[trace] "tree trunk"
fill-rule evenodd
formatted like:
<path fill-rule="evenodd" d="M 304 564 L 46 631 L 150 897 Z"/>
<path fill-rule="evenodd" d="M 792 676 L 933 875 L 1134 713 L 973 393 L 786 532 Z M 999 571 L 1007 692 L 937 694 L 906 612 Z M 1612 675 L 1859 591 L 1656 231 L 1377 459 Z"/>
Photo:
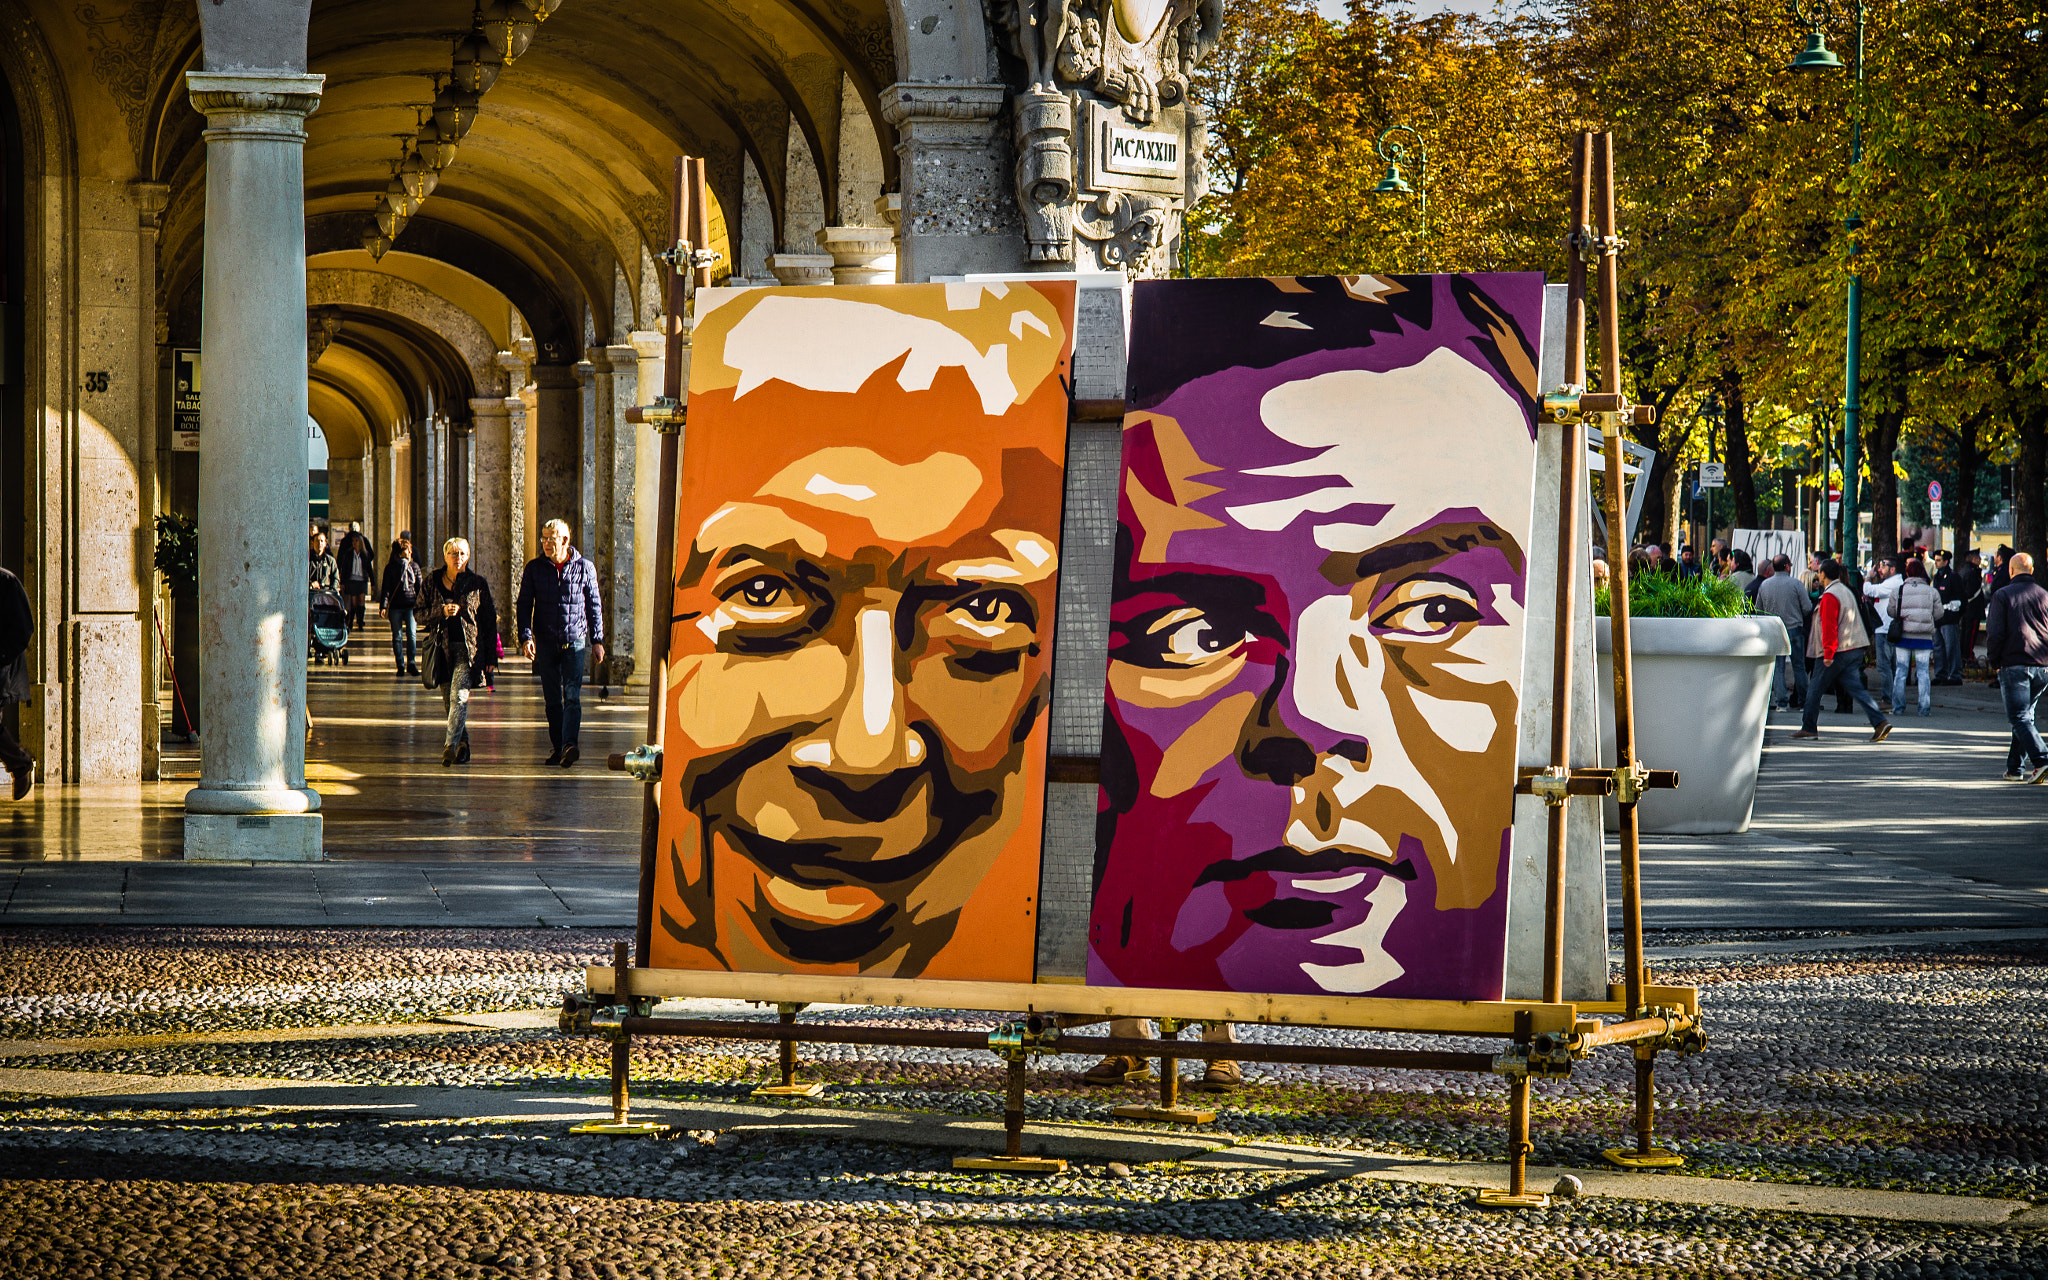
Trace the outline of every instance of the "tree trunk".
<path fill-rule="evenodd" d="M 1958 464 L 1955 494 L 1946 496 L 1954 509 L 1951 525 L 1954 532 L 1954 548 L 1958 561 L 1968 548 L 1974 524 L 1975 493 L 1982 463 L 1988 459 L 1979 446 L 1979 433 L 1984 419 L 1978 416 L 1958 428 Z"/>
<path fill-rule="evenodd" d="M 2048 563 L 2048 512 L 2044 512 L 2044 505 L 2048 505 L 2048 405 L 2037 404 L 2022 411 L 2017 418 L 2019 445 L 2014 481 L 2015 548 L 2033 556 L 2037 567 Z"/>
<path fill-rule="evenodd" d="M 1899 547 L 1898 524 L 1898 485 L 1893 461 L 1900 429 L 1905 415 L 1901 409 L 1887 409 L 1872 414 L 1869 419 L 1874 429 L 1865 437 L 1864 462 L 1870 473 L 1869 496 L 1873 517 L 1871 528 L 1872 551 L 1867 558 L 1859 557 L 1859 563 L 1869 563 L 1882 558 L 1896 558 Z"/>
<path fill-rule="evenodd" d="M 1759 528 L 1755 480 L 1746 425 L 1746 406 L 1743 396 L 1742 375 L 1732 371 L 1722 379 L 1721 392 L 1725 408 L 1726 440 L 1725 459 L 1727 482 L 1733 493 L 1736 527 Z"/>

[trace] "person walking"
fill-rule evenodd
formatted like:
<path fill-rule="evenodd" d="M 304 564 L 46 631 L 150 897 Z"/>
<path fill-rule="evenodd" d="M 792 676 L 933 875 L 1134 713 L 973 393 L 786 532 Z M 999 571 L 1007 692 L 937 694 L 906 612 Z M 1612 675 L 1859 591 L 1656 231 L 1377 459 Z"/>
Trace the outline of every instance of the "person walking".
<path fill-rule="evenodd" d="M 371 584 L 376 579 L 374 546 L 363 532 L 360 521 L 350 521 L 348 532 L 342 537 L 336 553 L 342 597 L 349 611 L 349 625 L 352 630 L 359 630 L 365 626 L 365 604 Z"/>
<path fill-rule="evenodd" d="M 424 584 L 424 573 L 413 556 L 410 538 L 400 537 L 392 545 L 380 586 L 378 604 L 390 628 L 396 674 L 400 679 L 419 676 L 416 614 Z"/>
<path fill-rule="evenodd" d="M 1785 626 L 1791 644 L 1787 654 L 1776 659 L 1773 679 L 1774 709 L 1803 708 L 1807 698 L 1808 680 L 1806 657 L 1808 628 L 1813 606 L 1805 586 L 1792 574 L 1790 558 L 1782 554 L 1770 563 L 1771 573 L 1757 585 L 1756 605 L 1760 612 L 1778 617 Z"/>
<path fill-rule="evenodd" d="M 1894 647 L 1889 635 L 1891 622 L 1899 588 L 1903 581 L 1897 573 L 1894 561 L 1888 557 L 1878 560 L 1872 567 L 1862 593 L 1864 599 L 1870 602 L 1873 612 L 1864 612 L 1864 623 L 1873 640 L 1877 656 L 1878 689 L 1881 696 L 1889 700 L 1893 677 Z"/>
<path fill-rule="evenodd" d="M 2036 710 L 2048 693 L 2048 590 L 2035 581 L 2033 556 L 2016 552 L 2007 560 L 2008 583 L 1991 597 L 1987 614 L 1987 665 L 1995 671 L 2012 731 L 2005 779 L 2036 784 L 2048 783 L 2048 749 L 2037 727 Z"/>
<path fill-rule="evenodd" d="M 487 580 L 467 568 L 471 550 L 465 538 L 451 537 L 443 545 L 444 569 L 426 576 L 419 606 L 425 617 L 428 640 L 420 657 L 426 662 L 423 683 L 443 690 L 446 715 L 443 767 L 468 761 L 470 754 L 467 714 L 471 691 L 483 683 L 484 669 L 495 661 L 495 646 L 489 643 L 497 628 L 495 610 Z"/>
<path fill-rule="evenodd" d="M 311 534 L 309 552 L 309 584 L 311 589 L 339 595 L 340 591 L 339 571 L 336 559 L 328 550 L 327 533 L 316 530 Z"/>
<path fill-rule="evenodd" d="M 1746 551 L 1738 548 L 1726 554 L 1724 563 L 1729 567 L 1723 576 L 1743 588 L 1746 595 L 1757 576 L 1750 554 Z"/>
<path fill-rule="evenodd" d="M 31 602 L 17 575 L 0 568 L 0 761 L 12 777 L 12 797 L 16 802 L 28 797 L 34 785 L 36 763 L 7 726 L 4 716 L 9 704 L 26 704 L 32 697 L 27 651 L 35 629 Z"/>
<path fill-rule="evenodd" d="M 1820 704 L 1830 689 L 1846 686 L 1852 699 L 1862 708 L 1873 726 L 1872 743 L 1883 742 L 1893 728 L 1863 684 L 1862 668 L 1871 640 L 1856 597 L 1842 581 L 1843 566 L 1832 558 L 1822 563 L 1820 572 L 1826 584 L 1813 619 L 1807 646 L 1809 656 L 1819 660 L 1817 676 L 1806 696 L 1801 729 L 1789 736 L 1796 739 L 1817 739 Z"/>
<path fill-rule="evenodd" d="M 1939 594 L 1931 584 L 1922 560 L 1912 559 L 1906 565 L 1900 587 L 1893 599 L 1894 623 L 1900 637 L 1894 642 L 1894 672 L 1890 695 L 1894 715 L 1903 712 L 1909 672 L 1917 671 L 1917 711 L 1922 718 L 1931 715 L 1932 661 L 1936 644 L 1936 632 L 1942 607 Z"/>
<path fill-rule="evenodd" d="M 570 543 L 570 531 L 565 521 L 551 518 L 541 529 L 541 554 L 524 567 L 516 602 L 516 626 L 523 654 L 530 659 L 543 690 L 551 748 L 544 764 L 570 767 L 578 761 L 581 716 L 580 693 L 589 652 L 600 665 L 604 660 L 602 609 L 596 570 Z"/>

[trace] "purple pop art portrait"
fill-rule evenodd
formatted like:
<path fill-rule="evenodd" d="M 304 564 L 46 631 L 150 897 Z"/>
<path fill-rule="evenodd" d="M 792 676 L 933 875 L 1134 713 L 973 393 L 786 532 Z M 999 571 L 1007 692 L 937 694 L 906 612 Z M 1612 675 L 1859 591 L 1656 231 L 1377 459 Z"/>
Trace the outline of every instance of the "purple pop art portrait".
<path fill-rule="evenodd" d="M 1088 965 L 1091 985 L 1486 1000 L 1501 998 L 1535 440 L 1543 279 L 1538 273 L 1147 281 L 1135 285 Z"/>

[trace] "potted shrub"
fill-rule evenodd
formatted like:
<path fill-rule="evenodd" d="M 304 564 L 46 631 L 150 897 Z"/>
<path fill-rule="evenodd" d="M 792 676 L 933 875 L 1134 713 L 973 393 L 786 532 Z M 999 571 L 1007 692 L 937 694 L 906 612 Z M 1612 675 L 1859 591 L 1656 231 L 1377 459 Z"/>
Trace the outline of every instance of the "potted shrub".
<path fill-rule="evenodd" d="M 1644 832 L 1726 833 L 1746 831 L 1750 821 L 1776 657 L 1789 653 L 1789 637 L 1779 618 L 1750 612 L 1750 603 L 1738 584 L 1704 576 L 1685 580 L 1662 572 L 1632 577 L 1630 585 L 1632 660 L 1637 757 L 1651 768 L 1678 770 L 1678 790 L 1649 792 L 1637 807 Z M 1615 764 L 1611 631 L 1608 594 L 1603 586 L 1595 596 L 1603 766 Z M 1618 824 L 1618 809 L 1610 799 L 1605 805 L 1609 829 Z"/>
<path fill-rule="evenodd" d="M 196 522 L 189 516 L 159 515 L 156 519 L 155 567 L 163 576 L 172 601 L 171 650 L 173 687 L 172 734 L 188 742 L 196 740 L 200 729 L 200 679 L 198 589 L 198 547 Z"/>

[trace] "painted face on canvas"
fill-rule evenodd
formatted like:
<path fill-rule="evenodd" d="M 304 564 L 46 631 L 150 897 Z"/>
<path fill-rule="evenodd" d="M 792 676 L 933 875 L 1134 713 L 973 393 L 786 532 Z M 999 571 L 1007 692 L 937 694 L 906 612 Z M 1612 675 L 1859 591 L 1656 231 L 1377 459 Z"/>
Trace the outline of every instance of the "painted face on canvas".
<path fill-rule="evenodd" d="M 1199 380 L 1126 422 L 1122 532 L 1112 626 L 1104 773 L 1121 783 L 1091 924 L 1092 978 L 1130 985 L 1380 995 L 1486 991 L 1498 982 L 1505 844 L 1511 824 L 1532 441 L 1525 409 L 1489 370 L 1442 346 L 1393 368 L 1346 368 L 1343 351 Z"/>
<path fill-rule="evenodd" d="M 669 682 L 672 708 L 664 774 L 683 813 L 663 826 L 676 837 L 663 880 L 678 901 L 663 927 L 687 963 L 757 971 L 853 971 L 902 976 L 926 973 L 959 937 L 978 894 L 1007 894 L 1027 973 L 1042 766 L 1043 736 L 1057 577 L 1061 471 L 1057 440 L 1006 419 L 1021 397 L 942 362 L 925 378 L 900 353 L 880 352 L 849 392 L 761 377 L 711 415 L 731 434 L 684 496 Z M 693 394 L 692 431 L 718 393 Z M 729 360 L 748 336 L 743 328 L 727 341 Z M 993 951 L 1017 942 L 983 935 Z"/>

